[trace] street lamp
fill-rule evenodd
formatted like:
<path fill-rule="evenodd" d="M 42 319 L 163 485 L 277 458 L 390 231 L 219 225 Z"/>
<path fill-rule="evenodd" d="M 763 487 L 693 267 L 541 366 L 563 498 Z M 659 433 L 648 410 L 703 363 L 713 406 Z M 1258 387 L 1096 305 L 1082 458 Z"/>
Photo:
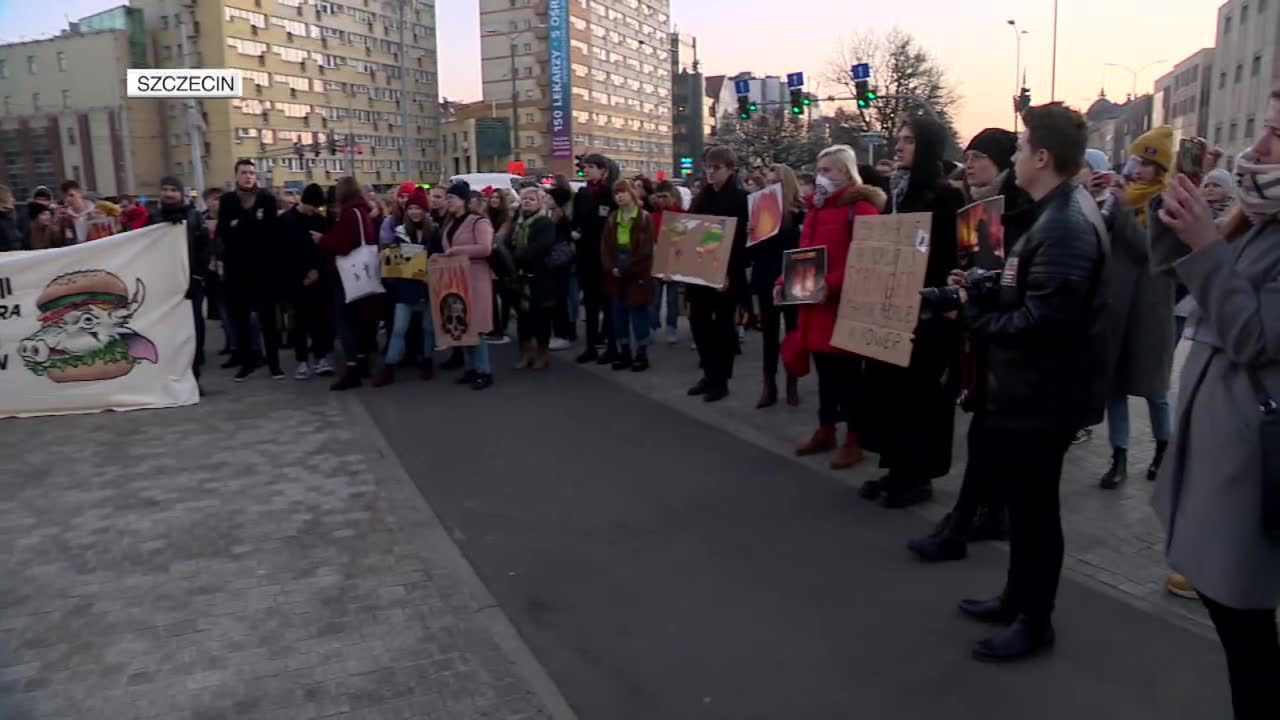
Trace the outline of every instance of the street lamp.
<path fill-rule="evenodd" d="M 1157 65 L 1167 62 L 1167 60 L 1156 60 L 1136 70 L 1132 69 L 1125 65 L 1113 63 L 1105 63 L 1103 67 L 1112 67 L 1124 70 L 1130 74 L 1131 78 L 1131 90 L 1130 99 L 1137 98 L 1136 89 L 1138 76 L 1143 72 Z"/>
<path fill-rule="evenodd" d="M 1014 97 L 1020 95 L 1021 79 L 1022 75 L 1021 68 L 1021 42 L 1022 36 L 1028 34 L 1028 31 L 1020 29 L 1015 19 L 1010 19 L 1006 22 L 1015 31 L 1016 45 L 1015 80 L 1015 90 Z M 1016 134 L 1018 130 L 1019 116 L 1015 106 L 1013 130 Z"/>
<path fill-rule="evenodd" d="M 516 55 L 518 47 L 516 43 L 516 38 L 523 34 L 534 30 L 549 27 L 545 24 L 539 24 L 520 31 L 511 33 L 510 46 L 511 60 L 510 73 L 511 77 L 512 133 L 512 148 L 513 160 L 517 161 L 521 160 L 518 129 L 519 121 Z M 507 32 L 496 30 L 489 30 L 482 33 L 488 36 L 497 36 L 509 34 Z"/>

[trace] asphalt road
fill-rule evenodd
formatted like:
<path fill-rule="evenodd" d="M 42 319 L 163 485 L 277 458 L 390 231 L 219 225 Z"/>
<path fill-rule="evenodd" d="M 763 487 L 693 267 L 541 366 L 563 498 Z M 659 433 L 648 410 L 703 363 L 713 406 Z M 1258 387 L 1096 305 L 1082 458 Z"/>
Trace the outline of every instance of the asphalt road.
<path fill-rule="evenodd" d="M 800 720 L 808 718 L 1042 720 L 1228 717 L 1228 695 L 1219 651 L 1211 641 L 1073 580 L 1064 578 L 1057 619 L 1059 644 L 1052 654 L 1014 667 L 993 667 L 971 661 L 968 648 L 990 630 L 965 620 L 953 608 L 959 597 L 995 593 L 1003 581 L 1005 552 L 993 547 L 977 547 L 969 562 L 929 568 L 911 561 L 902 542 L 928 529 L 921 517 L 872 507 L 826 477 L 564 363 L 543 374 L 515 374 L 506 348 L 495 356 L 499 384 L 483 394 L 453 385 L 447 376 L 427 385 L 412 379 L 382 390 L 361 390 L 361 398 L 387 441 L 513 623 L 582 719 L 591 720 L 715 718 Z"/>

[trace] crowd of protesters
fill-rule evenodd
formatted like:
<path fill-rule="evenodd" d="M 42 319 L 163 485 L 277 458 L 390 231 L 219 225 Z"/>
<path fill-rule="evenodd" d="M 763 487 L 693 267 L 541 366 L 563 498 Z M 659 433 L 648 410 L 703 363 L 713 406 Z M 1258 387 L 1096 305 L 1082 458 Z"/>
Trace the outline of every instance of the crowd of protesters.
<path fill-rule="evenodd" d="M 386 202 L 351 178 L 279 196 L 260 186 L 253 162 L 237 162 L 233 190 L 205 192 L 202 212 L 186 202 L 177 178 L 164 178 L 159 202 L 148 213 L 133 197 L 116 204 L 91 201 L 74 181 L 62 184 L 60 205 L 41 187 L 20 212 L 10 191 L 0 187 L 0 250 L 35 250 L 71 245 L 151 223 L 186 222 L 191 264 L 190 297 L 202 349 L 205 311 L 223 321 L 225 364 L 241 382 L 263 366 L 281 380 L 280 346 L 294 349 L 297 380 L 340 373 L 332 390 L 391 385 L 407 364 L 425 381 L 437 374 L 437 338 L 423 282 L 387 278 L 383 293 L 348 301 L 334 264 L 363 245 L 418 246 L 428 255 L 467 257 L 472 321 L 485 341 L 450 352 L 438 369 L 459 371 L 457 382 L 481 391 L 495 384 L 490 345 L 503 342 L 514 314 L 521 372 L 549 368 L 552 353 L 583 341 L 575 361 L 642 373 L 651 367 L 654 339 L 676 342 L 681 314 L 687 316 L 700 374 L 687 393 L 711 404 L 729 395 L 745 326 L 763 331 L 760 410 L 777 405 L 781 369 L 786 403 L 799 405 L 798 382 L 813 367 L 818 391 L 817 428 L 796 455 L 832 454 L 832 469 L 852 468 L 874 452 L 884 473 L 861 486 L 860 495 L 891 509 L 928 501 L 934 480 L 951 472 L 956 404 L 971 414 L 962 487 L 954 508 L 929 536 L 910 541 L 909 549 L 924 562 L 963 560 L 969 542 L 1007 538 L 1011 549 L 1006 583 L 992 598 L 961 601 L 963 614 L 1004 628 L 972 649 L 980 660 L 1014 661 L 1054 645 L 1053 614 L 1064 552 L 1058 490 L 1066 451 L 1106 418 L 1113 462 L 1097 484 L 1112 491 L 1128 480 L 1131 396 L 1146 401 L 1155 445 L 1144 475 L 1157 482 L 1156 505 L 1167 531 L 1170 592 L 1203 600 L 1224 646 L 1237 718 L 1280 718 L 1280 703 L 1268 682 L 1280 676 L 1275 610 L 1280 601 L 1280 416 L 1274 399 L 1280 388 L 1280 99 L 1271 94 L 1264 132 L 1228 173 L 1217 150 L 1203 143 L 1201 167 L 1177 167 L 1173 131 L 1163 126 L 1141 136 L 1121 159 L 1087 148 L 1085 119 L 1059 103 L 1029 109 L 1022 135 L 992 127 L 972 138 L 959 165 L 946 160 L 947 130 L 931 118 L 909 117 L 897 131 L 893 164 L 861 165 L 849 146 L 830 146 L 803 172 L 781 165 L 745 169 L 726 146 L 708 149 L 689 204 L 673 182 L 621 177 L 616 163 L 597 153 L 580 159 L 585 183 L 575 192 L 567 178 L 508 190 L 401 185 Z M 953 306 L 922 305 L 906 367 L 861 357 L 832 345 L 848 253 L 859 218 L 892 213 L 931 213 L 926 287 L 955 289 Z M 684 212 L 737 219 L 724 287 L 672 283 L 652 276 L 664 216 Z M 964 205 L 1003 195 L 1003 241 L 990 283 L 957 254 L 957 214 Z M 783 305 L 780 287 L 785 250 L 826 248 L 826 295 L 816 304 Z M 749 248 L 748 193 L 775 184 L 782 190 L 781 231 Z M 1179 340 L 1189 344 L 1176 411 L 1169 400 L 1174 349 Z M 332 361 L 338 337 L 342 364 Z"/>

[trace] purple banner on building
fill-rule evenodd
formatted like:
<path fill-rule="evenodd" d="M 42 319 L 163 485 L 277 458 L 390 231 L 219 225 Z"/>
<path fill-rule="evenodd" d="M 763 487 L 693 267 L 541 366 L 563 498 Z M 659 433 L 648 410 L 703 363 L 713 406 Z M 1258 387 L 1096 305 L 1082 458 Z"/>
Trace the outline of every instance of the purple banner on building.
<path fill-rule="evenodd" d="M 572 158 L 573 151 L 571 101 L 572 95 L 571 88 L 569 50 L 569 0 L 547 0 L 547 13 L 549 28 L 549 43 L 550 104 L 549 108 L 550 154 L 551 158 Z"/>

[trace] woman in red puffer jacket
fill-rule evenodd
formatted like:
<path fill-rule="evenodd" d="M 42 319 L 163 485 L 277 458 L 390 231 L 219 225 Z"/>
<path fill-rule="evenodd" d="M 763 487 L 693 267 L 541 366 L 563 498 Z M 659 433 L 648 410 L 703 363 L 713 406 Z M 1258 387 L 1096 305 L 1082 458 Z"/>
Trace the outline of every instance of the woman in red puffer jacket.
<path fill-rule="evenodd" d="M 834 331 L 854 224 L 856 216 L 877 215 L 885 206 L 888 197 L 879 188 L 861 183 L 854 150 L 845 144 L 826 148 L 818 157 L 816 191 L 808 202 L 809 210 L 802 225 L 799 248 L 825 247 L 827 260 L 826 295 L 821 303 L 798 305 L 798 332 L 802 347 L 812 355 L 819 386 L 819 428 L 810 440 L 795 451 L 800 456 L 814 455 L 835 449 L 837 445 L 836 424 L 843 419 L 849 426 L 847 440 L 830 464 L 833 469 L 848 469 L 862 460 L 861 424 L 856 407 L 862 384 L 863 362 L 860 357 L 834 347 L 830 343 Z M 781 281 L 775 291 L 775 301 L 781 300 Z"/>

